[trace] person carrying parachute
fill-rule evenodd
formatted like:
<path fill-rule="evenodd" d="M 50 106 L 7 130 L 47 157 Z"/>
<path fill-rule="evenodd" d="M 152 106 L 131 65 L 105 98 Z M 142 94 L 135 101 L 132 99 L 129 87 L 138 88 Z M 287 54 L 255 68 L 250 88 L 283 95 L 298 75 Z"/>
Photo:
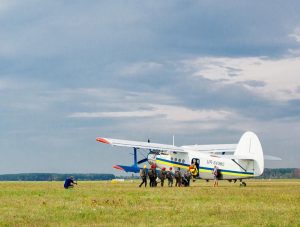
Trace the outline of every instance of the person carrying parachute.
<path fill-rule="evenodd" d="M 194 162 L 189 166 L 189 170 L 192 176 L 193 182 L 195 182 L 195 180 L 199 173 L 197 168 Z"/>

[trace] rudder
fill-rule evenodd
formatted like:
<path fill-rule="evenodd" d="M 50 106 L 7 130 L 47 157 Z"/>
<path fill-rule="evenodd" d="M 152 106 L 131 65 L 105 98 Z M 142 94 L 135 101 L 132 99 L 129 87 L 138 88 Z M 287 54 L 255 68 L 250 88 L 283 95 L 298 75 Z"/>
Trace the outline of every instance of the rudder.
<path fill-rule="evenodd" d="M 259 139 L 255 133 L 249 131 L 244 133 L 240 139 L 235 152 L 234 155 L 248 157 L 247 160 L 239 160 L 239 163 L 244 164 L 242 165 L 246 166 L 246 170 L 250 172 L 254 172 L 254 176 L 259 176 L 263 173 L 264 169 L 264 159 L 262 147 Z"/>

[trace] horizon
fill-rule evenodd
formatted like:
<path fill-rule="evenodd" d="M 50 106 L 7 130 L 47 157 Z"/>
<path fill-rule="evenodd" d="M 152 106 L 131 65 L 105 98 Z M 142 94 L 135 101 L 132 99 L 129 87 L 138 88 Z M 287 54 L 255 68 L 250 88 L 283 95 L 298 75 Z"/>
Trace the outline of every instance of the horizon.
<path fill-rule="evenodd" d="M 27 174 L 53 174 L 66 175 L 70 174 L 71 175 L 81 174 L 85 175 L 94 174 L 111 174 L 117 177 L 122 177 L 122 176 L 126 177 L 130 177 L 130 176 L 134 175 L 134 177 L 139 177 L 139 173 L 127 173 L 122 171 L 118 171 L 124 174 L 126 175 L 117 175 L 116 173 L 94 172 L 59 172 L 25 172 L 13 173 L 9 173 L 1 174 L 0 172 L 0 175 L 10 175 Z M 264 168 L 264 170 L 269 169 L 273 170 L 284 169 L 293 169 L 297 170 L 300 169 L 300 168 L 288 168 L 282 167 L 284 168 Z M 257 178 L 256 176 L 254 179 Z"/>

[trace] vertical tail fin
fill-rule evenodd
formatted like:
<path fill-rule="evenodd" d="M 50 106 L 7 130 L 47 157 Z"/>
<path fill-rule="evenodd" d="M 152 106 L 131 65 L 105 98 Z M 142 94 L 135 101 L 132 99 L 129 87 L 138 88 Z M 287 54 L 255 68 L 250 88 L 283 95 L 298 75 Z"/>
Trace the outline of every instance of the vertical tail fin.
<path fill-rule="evenodd" d="M 251 172 L 253 171 L 255 176 L 258 176 L 262 174 L 264 170 L 264 159 L 262 147 L 259 139 L 255 133 L 249 131 L 244 133 L 240 139 L 235 152 L 234 155 L 244 155 L 248 157 L 251 157 L 251 160 L 239 160 L 239 163 L 246 167 L 247 171 Z"/>

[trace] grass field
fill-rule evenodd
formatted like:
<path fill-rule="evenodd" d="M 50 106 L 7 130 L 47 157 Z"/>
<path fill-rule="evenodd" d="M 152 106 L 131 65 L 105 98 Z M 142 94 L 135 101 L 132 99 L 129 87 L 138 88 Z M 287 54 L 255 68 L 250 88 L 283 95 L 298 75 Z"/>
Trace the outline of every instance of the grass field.
<path fill-rule="evenodd" d="M 212 182 L 207 183 L 203 181 L 195 182 L 190 188 L 170 188 L 166 187 L 148 188 L 137 188 L 139 181 L 118 183 L 104 182 L 79 182 L 78 187 L 68 190 L 63 189 L 63 182 L 0 182 L 0 226 L 134 226 L 240 226 L 300 226 L 300 180 L 249 180 L 246 187 L 239 187 L 239 183 L 220 182 L 220 187 L 216 188 L 211 187 Z"/>

